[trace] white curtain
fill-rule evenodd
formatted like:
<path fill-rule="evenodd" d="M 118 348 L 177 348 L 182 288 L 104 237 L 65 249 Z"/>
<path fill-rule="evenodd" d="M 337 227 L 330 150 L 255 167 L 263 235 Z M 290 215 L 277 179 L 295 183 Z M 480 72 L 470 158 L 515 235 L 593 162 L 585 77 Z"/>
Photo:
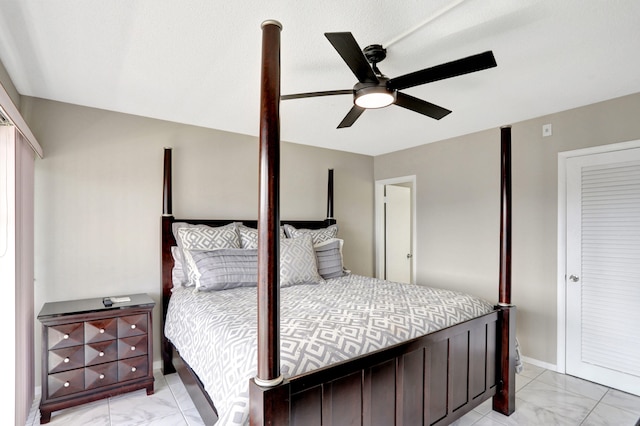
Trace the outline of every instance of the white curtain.
<path fill-rule="evenodd" d="M 0 126 L 0 281 L 3 285 L 3 302 L 0 308 L 0 321 L 3 325 L 6 341 L 16 343 L 12 351 L 11 344 L 0 353 L 0 364 L 6 366 L 3 370 L 3 384 L 9 391 L 0 401 L 0 415 L 3 419 L 2 424 L 24 425 L 34 398 L 34 289 L 33 285 L 34 273 L 34 179 L 35 157 L 34 151 L 14 126 Z M 14 364 L 16 369 L 9 368 Z"/>

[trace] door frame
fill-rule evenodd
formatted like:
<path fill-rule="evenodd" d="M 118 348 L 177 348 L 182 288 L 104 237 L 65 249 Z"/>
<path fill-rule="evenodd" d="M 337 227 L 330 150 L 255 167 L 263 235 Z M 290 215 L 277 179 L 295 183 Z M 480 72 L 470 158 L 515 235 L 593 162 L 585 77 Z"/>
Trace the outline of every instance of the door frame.
<path fill-rule="evenodd" d="M 567 223 L 566 219 L 567 209 L 566 201 L 567 193 L 566 163 L 569 158 L 611 152 L 637 148 L 640 148 L 640 139 L 630 141 L 597 146 L 593 147 L 561 152 L 558 153 L 558 202 L 557 251 L 557 351 L 556 370 L 560 373 L 566 373 L 566 269 L 567 231 Z"/>
<path fill-rule="evenodd" d="M 417 256 L 416 231 L 416 174 L 407 176 L 378 180 L 375 181 L 375 259 L 375 269 L 377 278 L 383 279 L 385 271 L 385 254 L 384 209 L 384 185 L 403 184 L 407 184 L 411 191 L 411 248 L 412 252 L 411 265 L 411 283 L 415 283 L 416 273 L 416 260 Z"/>

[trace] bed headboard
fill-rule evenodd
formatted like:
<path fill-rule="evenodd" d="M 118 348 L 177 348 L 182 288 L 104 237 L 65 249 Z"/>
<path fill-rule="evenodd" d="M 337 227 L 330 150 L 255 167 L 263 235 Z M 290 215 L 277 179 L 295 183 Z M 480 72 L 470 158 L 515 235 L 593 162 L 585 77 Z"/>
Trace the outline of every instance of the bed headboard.
<path fill-rule="evenodd" d="M 174 218 L 172 211 L 172 148 L 164 148 L 163 196 L 163 210 L 161 228 L 161 270 L 162 292 L 162 325 L 161 329 L 163 344 L 162 342 L 163 359 L 165 359 L 165 350 L 171 350 L 166 347 L 164 336 L 164 322 L 172 290 L 172 269 L 174 265 L 171 249 L 176 243 L 172 230 L 172 223 L 177 222 L 184 222 L 192 224 L 202 224 L 214 227 L 225 225 L 234 222 L 240 222 L 249 227 L 257 228 L 258 221 L 254 219 L 208 219 Z M 319 229 L 337 223 L 333 216 L 334 207 L 333 194 L 333 169 L 328 169 L 327 207 L 327 218 L 322 220 L 282 220 L 280 224 L 289 224 L 297 228 L 312 229 Z M 163 369 L 172 368 L 165 365 Z"/>

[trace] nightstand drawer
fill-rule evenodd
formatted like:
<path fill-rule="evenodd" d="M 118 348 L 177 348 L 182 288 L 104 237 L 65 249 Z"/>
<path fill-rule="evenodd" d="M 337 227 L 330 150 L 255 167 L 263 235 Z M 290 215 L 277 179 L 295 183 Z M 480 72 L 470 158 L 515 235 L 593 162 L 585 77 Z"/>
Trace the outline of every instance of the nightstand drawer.
<path fill-rule="evenodd" d="M 85 388 L 87 390 L 101 387 L 115 383 L 118 381 L 118 363 L 114 361 L 108 363 L 85 367 Z"/>
<path fill-rule="evenodd" d="M 118 361 L 118 381 L 121 382 L 137 378 L 146 376 L 148 373 L 148 356 L 139 356 L 141 357 L 136 357 Z"/>
<path fill-rule="evenodd" d="M 118 356 L 118 345 L 116 340 L 108 340 L 110 341 L 98 342 L 85 345 L 85 364 L 87 366 L 104 363 L 117 360 Z"/>
<path fill-rule="evenodd" d="M 74 370 L 48 375 L 48 398 L 54 398 L 63 396 L 82 391 L 84 390 L 84 368 L 80 368 Z"/>
<path fill-rule="evenodd" d="M 147 333 L 147 316 L 143 314 L 141 315 L 134 315 L 121 317 L 117 319 L 118 327 L 118 338 L 140 335 Z"/>
<path fill-rule="evenodd" d="M 61 325 L 56 325 L 48 327 L 48 349 L 55 349 L 84 344 L 84 323 L 80 322 L 78 323 L 73 323 Z"/>
<path fill-rule="evenodd" d="M 118 340 L 118 358 L 121 359 L 144 355 L 147 354 L 147 335 L 139 335 L 141 336 L 136 336 L 124 338 Z"/>
<path fill-rule="evenodd" d="M 84 346 L 72 346 L 74 347 L 50 350 L 48 358 L 48 373 L 54 373 L 70 370 L 83 367 L 85 359 L 84 352 Z"/>
<path fill-rule="evenodd" d="M 110 319 L 90 321 L 85 322 L 84 337 L 85 335 L 85 343 L 99 342 L 109 340 L 117 339 L 117 322 L 116 318 L 110 318 Z"/>

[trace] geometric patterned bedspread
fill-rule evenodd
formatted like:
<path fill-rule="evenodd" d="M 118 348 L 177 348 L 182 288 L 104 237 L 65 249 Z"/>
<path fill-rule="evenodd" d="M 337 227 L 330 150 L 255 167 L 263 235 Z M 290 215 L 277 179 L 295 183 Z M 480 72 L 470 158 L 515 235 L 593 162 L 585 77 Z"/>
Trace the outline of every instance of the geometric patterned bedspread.
<path fill-rule="evenodd" d="M 292 377 L 340 361 L 390 346 L 464 321 L 491 312 L 494 306 L 483 299 L 457 292 L 414 285 L 395 283 L 357 275 L 349 275 L 332 279 L 317 285 L 298 285 L 281 289 L 281 372 L 286 377 Z M 185 360 L 198 375 L 218 410 L 220 426 L 248 424 L 249 410 L 248 382 L 257 372 L 257 344 L 256 287 L 208 292 L 200 292 L 183 287 L 174 290 L 170 302 L 165 325 L 165 333 Z"/>

